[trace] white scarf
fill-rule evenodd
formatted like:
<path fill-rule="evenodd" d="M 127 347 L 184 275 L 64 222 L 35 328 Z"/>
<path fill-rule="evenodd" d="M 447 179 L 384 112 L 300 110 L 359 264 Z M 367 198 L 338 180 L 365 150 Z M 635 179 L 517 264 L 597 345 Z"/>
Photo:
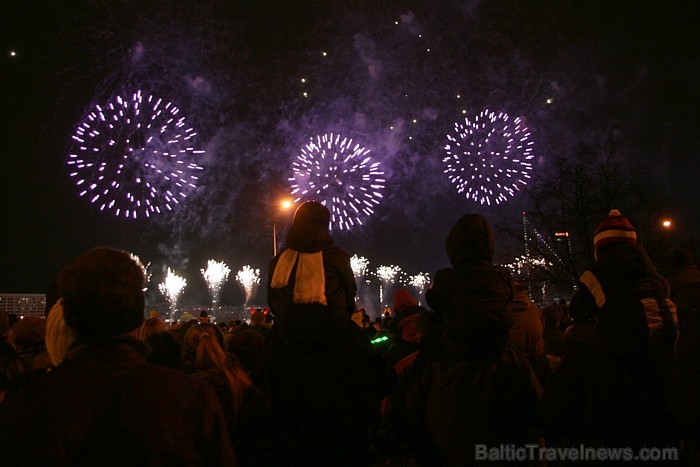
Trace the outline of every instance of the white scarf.
<path fill-rule="evenodd" d="M 287 249 L 282 252 L 274 270 L 271 285 L 272 288 L 281 288 L 287 285 L 295 264 L 297 265 L 293 295 L 293 301 L 300 304 L 311 303 L 319 303 L 323 305 L 327 305 L 327 301 L 325 293 L 325 275 L 322 252 L 310 253 L 302 253 L 292 249 Z"/>

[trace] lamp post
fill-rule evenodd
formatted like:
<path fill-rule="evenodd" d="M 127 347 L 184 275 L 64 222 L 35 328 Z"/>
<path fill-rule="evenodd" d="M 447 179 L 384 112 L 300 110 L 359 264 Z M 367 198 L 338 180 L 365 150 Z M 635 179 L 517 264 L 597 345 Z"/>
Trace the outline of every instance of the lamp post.
<path fill-rule="evenodd" d="M 273 217 L 273 256 L 277 256 L 277 243 L 276 224 L 277 216 L 279 212 L 286 211 L 293 206 L 293 202 L 290 198 L 286 198 L 280 201 L 278 209 Z"/>

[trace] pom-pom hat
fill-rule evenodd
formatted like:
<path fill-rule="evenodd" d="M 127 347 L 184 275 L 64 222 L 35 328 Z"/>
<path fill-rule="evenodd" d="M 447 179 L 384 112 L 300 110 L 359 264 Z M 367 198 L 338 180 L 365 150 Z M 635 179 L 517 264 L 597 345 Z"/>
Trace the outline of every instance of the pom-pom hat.
<path fill-rule="evenodd" d="M 637 241 L 637 235 L 635 230 L 631 223 L 623 216 L 620 211 L 616 209 L 612 209 L 608 214 L 608 218 L 602 221 L 596 228 L 594 232 L 594 247 L 596 258 L 601 254 L 600 249 L 613 244 L 625 243 L 634 245 Z"/>

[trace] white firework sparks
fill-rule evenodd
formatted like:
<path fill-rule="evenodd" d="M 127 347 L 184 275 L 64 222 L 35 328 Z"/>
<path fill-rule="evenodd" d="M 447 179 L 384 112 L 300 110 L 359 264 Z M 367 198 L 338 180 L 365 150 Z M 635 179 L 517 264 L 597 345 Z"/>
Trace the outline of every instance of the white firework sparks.
<path fill-rule="evenodd" d="M 373 161 L 369 155 L 370 151 L 348 139 L 332 133 L 311 138 L 292 165 L 294 173 L 290 180 L 291 184 L 291 192 L 296 198 L 295 202 L 302 200 L 310 200 L 317 201 L 329 208 L 331 212 L 331 225 L 341 230 L 345 230 L 361 224 L 364 219 L 372 215 L 382 196 L 385 181 L 378 161 Z"/>
<path fill-rule="evenodd" d="M 186 286 L 186 280 L 182 277 L 177 275 L 168 267 L 165 281 L 158 286 L 160 291 L 166 298 L 170 306 L 170 316 L 171 320 L 174 312 L 178 308 L 179 299 Z"/>
<path fill-rule="evenodd" d="M 356 278 L 360 278 L 364 276 L 368 266 L 369 262 L 365 257 L 361 257 L 357 255 L 353 255 L 350 259 L 351 266 L 353 273 Z"/>
<path fill-rule="evenodd" d="M 212 308 L 216 308 L 218 304 L 221 290 L 228 277 L 231 270 L 224 262 L 218 262 L 214 260 L 209 260 L 206 269 L 201 269 L 201 272 L 207 284 L 212 301 Z"/>
<path fill-rule="evenodd" d="M 244 292 L 245 298 L 245 305 L 247 306 L 255 294 L 257 287 L 260 283 L 260 269 L 252 269 L 250 265 L 246 265 L 236 274 L 236 279 Z"/>
<path fill-rule="evenodd" d="M 447 155 L 442 159 L 446 166 L 445 172 L 452 183 L 455 184 L 459 193 L 464 193 L 468 199 L 487 205 L 504 203 L 524 186 L 531 177 L 533 153 L 533 141 L 529 141 L 530 133 L 520 118 L 511 119 L 509 115 L 503 112 L 497 114 L 485 109 L 472 122 L 466 117 L 464 123 L 456 122 L 454 134 L 447 135 L 448 143 L 444 148 Z"/>
<path fill-rule="evenodd" d="M 79 190 L 79 196 L 87 198 L 101 210 L 111 211 L 115 215 L 130 218 L 148 217 L 172 210 L 197 187 L 199 172 L 203 169 L 196 162 L 204 152 L 195 148 L 196 132 L 186 124 L 185 117 L 178 116 L 180 110 L 171 103 L 143 93 L 139 90 L 128 97 L 118 96 L 103 106 L 97 104 L 78 125 L 72 137 L 73 144 L 66 163 Z"/>
<path fill-rule="evenodd" d="M 420 299 L 423 295 L 425 291 L 426 286 L 430 284 L 430 277 L 428 273 L 421 272 L 413 276 L 409 276 L 408 282 L 416 291 L 419 298 L 419 305 L 421 304 Z"/>
<path fill-rule="evenodd" d="M 381 282 L 379 294 L 380 304 L 383 304 L 386 292 L 385 289 L 391 284 L 393 284 L 397 276 L 401 271 L 401 267 L 393 265 L 388 266 L 382 265 L 377 268 L 376 275 L 380 278 Z"/>

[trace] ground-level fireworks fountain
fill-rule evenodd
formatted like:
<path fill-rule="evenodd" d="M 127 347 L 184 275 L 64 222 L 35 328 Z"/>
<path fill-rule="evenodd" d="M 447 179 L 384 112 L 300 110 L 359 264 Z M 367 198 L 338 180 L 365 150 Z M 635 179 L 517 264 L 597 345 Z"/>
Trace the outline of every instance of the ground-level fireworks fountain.
<path fill-rule="evenodd" d="M 186 285 L 186 280 L 182 277 L 177 275 L 168 267 L 165 281 L 158 286 L 161 293 L 165 295 L 169 305 L 169 318 L 171 322 L 173 321 L 174 313 L 177 310 L 179 299 Z"/>
<path fill-rule="evenodd" d="M 221 289 L 228 278 L 231 269 L 223 262 L 218 262 L 214 260 L 209 260 L 206 269 L 201 269 L 201 272 L 207 284 L 212 303 L 212 310 L 215 311 L 218 306 Z"/>
<path fill-rule="evenodd" d="M 377 268 L 376 274 L 379 278 L 381 282 L 380 286 L 379 295 L 380 307 L 383 308 L 389 304 L 385 304 L 385 299 L 386 291 L 391 284 L 393 284 L 397 276 L 401 271 L 401 267 L 394 265 L 386 266 L 382 265 Z"/>
<path fill-rule="evenodd" d="M 419 305 L 421 305 L 421 299 L 425 292 L 426 286 L 430 285 L 430 277 L 428 273 L 421 272 L 416 275 L 409 277 L 409 284 L 415 288 L 417 294 L 418 300 Z"/>
<path fill-rule="evenodd" d="M 250 265 L 246 265 L 237 273 L 236 278 L 244 294 L 245 298 L 244 306 L 248 306 L 255 294 L 257 287 L 260 283 L 260 269 L 253 269 Z"/>

